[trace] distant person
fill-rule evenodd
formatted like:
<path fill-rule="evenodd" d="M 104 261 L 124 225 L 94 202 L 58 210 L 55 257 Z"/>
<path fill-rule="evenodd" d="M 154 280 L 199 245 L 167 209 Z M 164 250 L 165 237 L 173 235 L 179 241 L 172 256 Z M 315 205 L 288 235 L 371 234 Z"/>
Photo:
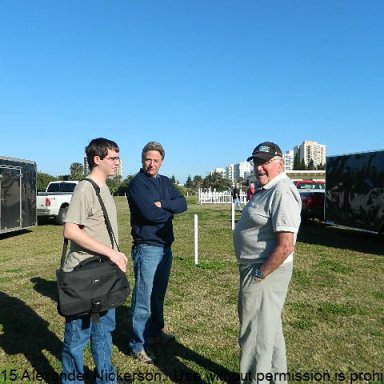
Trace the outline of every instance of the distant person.
<path fill-rule="evenodd" d="M 240 201 L 240 189 L 238 184 L 236 184 L 233 189 L 232 192 L 233 203 L 234 203 L 236 209 L 241 212 L 242 210 L 241 204 Z"/>
<path fill-rule="evenodd" d="M 249 201 L 252 197 L 255 191 L 255 187 L 253 182 L 251 182 L 247 190 L 247 201 Z"/>
<path fill-rule="evenodd" d="M 240 279 L 239 301 L 238 305 L 240 325 L 239 343 L 241 348 L 240 361 L 241 383 L 286 383 L 282 374 L 287 373 L 286 351 L 282 327 L 281 315 L 293 269 L 293 256 L 296 239 L 300 224 L 301 200 L 297 189 L 285 172 L 281 149 L 274 142 L 264 142 L 256 146 L 248 160 L 253 160 L 254 172 L 257 182 L 257 186 L 252 199 L 245 207 L 233 233 L 235 254 L 239 265 Z M 272 380 L 260 380 L 268 374 L 273 375 Z"/>
<path fill-rule="evenodd" d="M 187 209 L 186 201 L 168 177 L 158 174 L 166 153 L 160 143 L 150 142 L 142 149 L 142 167 L 137 175 L 133 178 L 128 187 L 128 201 L 131 214 L 131 233 L 133 238 L 132 257 L 134 266 L 135 284 L 132 294 L 131 310 L 132 316 L 129 343 L 133 357 L 145 363 L 152 364 L 156 358 L 148 347 L 152 344 L 162 344 L 175 340 L 175 336 L 164 332 L 164 323 L 163 306 L 172 264 L 172 253 L 171 246 L 174 240 L 173 227 L 172 221 L 175 214 L 183 212 Z"/>
<path fill-rule="evenodd" d="M 63 270 L 69 272 L 83 260 L 96 255 L 104 255 L 119 266 L 122 271 L 126 272 L 127 257 L 117 250 L 117 246 L 113 248 L 104 218 L 104 214 L 92 184 L 87 181 L 80 181 L 74 191 L 65 220 L 64 237 L 71 240 L 69 253 L 66 258 Z M 98 322 L 93 322 L 90 315 L 79 317 L 66 317 L 62 358 L 63 378 L 62 383 L 83 383 L 82 377 L 84 377 L 83 354 L 85 346 L 90 342 L 92 354 L 95 366 L 95 384 L 116 383 L 115 369 L 112 364 L 112 332 L 115 328 L 115 308 L 100 313 L 100 318 Z M 114 175 L 119 162 L 119 148 L 115 142 L 104 138 L 92 139 L 85 150 L 90 171 L 89 177 L 100 187 L 101 197 L 104 203 L 117 241 L 118 236 L 117 213 L 115 203 L 106 182 L 107 177 Z"/>

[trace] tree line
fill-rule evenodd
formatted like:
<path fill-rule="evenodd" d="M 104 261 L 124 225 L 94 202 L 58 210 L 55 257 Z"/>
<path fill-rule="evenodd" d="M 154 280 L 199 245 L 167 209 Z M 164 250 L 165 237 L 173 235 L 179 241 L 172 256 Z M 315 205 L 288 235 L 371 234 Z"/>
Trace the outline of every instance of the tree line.
<path fill-rule="evenodd" d="M 219 192 L 228 190 L 233 187 L 233 182 L 225 178 L 224 178 L 222 174 L 217 172 L 213 172 L 204 178 L 197 175 L 193 177 L 189 175 L 184 185 L 180 185 L 174 176 L 169 177 L 183 195 L 198 193 L 196 192 L 201 188 L 215 190 Z M 83 164 L 74 162 L 70 165 L 70 173 L 66 175 L 60 175 L 56 177 L 42 172 L 37 172 L 37 191 L 41 192 L 45 190 L 49 182 L 59 180 L 80 180 L 85 177 Z M 107 183 L 113 195 L 126 195 L 129 183 L 135 175 L 129 175 L 124 179 L 120 176 L 112 177 L 107 179 Z M 326 168 L 322 165 L 315 167 L 312 160 L 307 166 L 296 157 L 294 160 L 294 170 L 312 170 L 316 169 L 321 170 Z M 235 182 L 242 186 L 246 186 L 246 180 L 240 176 Z"/>
<path fill-rule="evenodd" d="M 204 178 L 200 176 L 189 177 L 184 185 L 180 185 L 174 176 L 169 177 L 171 180 L 183 195 L 192 194 L 196 194 L 199 188 L 207 188 L 215 189 L 218 191 L 222 191 L 230 189 L 232 187 L 232 183 L 228 180 L 223 178 L 221 174 L 217 173 L 214 173 Z M 37 172 L 37 179 L 36 184 L 37 192 L 45 191 L 46 188 L 50 181 L 65 180 L 80 180 L 85 177 L 84 173 L 77 168 L 73 170 L 71 166 L 71 173 L 66 175 L 53 176 L 42 172 Z M 122 196 L 126 195 L 129 183 L 135 175 L 130 175 L 123 179 L 121 176 L 112 177 L 107 179 L 107 184 L 110 189 L 112 194 L 118 196 Z M 242 183 L 244 179 L 240 178 L 239 182 Z"/>

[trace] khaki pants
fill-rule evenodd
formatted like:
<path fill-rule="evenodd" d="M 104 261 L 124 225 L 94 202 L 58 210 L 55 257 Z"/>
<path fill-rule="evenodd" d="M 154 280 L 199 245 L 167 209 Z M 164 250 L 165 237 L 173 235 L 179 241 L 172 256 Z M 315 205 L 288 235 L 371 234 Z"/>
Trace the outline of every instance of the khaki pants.
<path fill-rule="evenodd" d="M 253 276 L 258 265 L 240 265 L 240 285 L 238 305 L 240 324 L 239 344 L 241 349 L 240 368 L 241 383 L 287 383 L 287 368 L 285 342 L 282 329 L 281 314 L 292 274 L 293 264 L 289 262 L 284 264 L 260 282 L 256 281 Z"/>

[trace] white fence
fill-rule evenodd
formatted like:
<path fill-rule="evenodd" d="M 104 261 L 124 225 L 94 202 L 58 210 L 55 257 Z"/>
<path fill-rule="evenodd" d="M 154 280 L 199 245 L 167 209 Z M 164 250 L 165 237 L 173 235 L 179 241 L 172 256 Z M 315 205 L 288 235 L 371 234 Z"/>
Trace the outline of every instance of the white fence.
<path fill-rule="evenodd" d="M 211 190 L 203 191 L 203 189 L 199 189 L 198 197 L 199 203 L 200 204 L 228 204 L 232 203 L 233 199 L 232 198 L 232 193 L 233 192 L 229 191 L 218 192 L 214 190 L 212 192 Z M 246 201 L 246 192 L 241 191 L 240 194 L 240 203 L 245 205 Z"/>

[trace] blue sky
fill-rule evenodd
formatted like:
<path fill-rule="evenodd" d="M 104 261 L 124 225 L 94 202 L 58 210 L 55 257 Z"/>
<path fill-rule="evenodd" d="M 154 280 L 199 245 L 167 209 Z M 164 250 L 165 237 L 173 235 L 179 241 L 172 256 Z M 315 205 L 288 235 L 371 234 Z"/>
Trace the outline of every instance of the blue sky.
<path fill-rule="evenodd" d="M 189 175 L 206 176 L 211 169 L 245 160 L 259 142 L 269 140 L 277 142 L 285 152 L 307 139 L 326 145 L 328 155 L 384 148 L 384 0 L 59 0 L 0 0 L 0 155 L 36 160 L 38 170 L 53 175 L 68 174 L 71 162 L 81 162 L 85 146 L 92 138 L 102 136 L 115 140 L 119 144 L 124 165 L 124 176 L 136 173 L 140 166 L 140 152 L 145 143 L 152 140 L 160 141 L 167 151 L 162 173 L 184 182 Z"/>

